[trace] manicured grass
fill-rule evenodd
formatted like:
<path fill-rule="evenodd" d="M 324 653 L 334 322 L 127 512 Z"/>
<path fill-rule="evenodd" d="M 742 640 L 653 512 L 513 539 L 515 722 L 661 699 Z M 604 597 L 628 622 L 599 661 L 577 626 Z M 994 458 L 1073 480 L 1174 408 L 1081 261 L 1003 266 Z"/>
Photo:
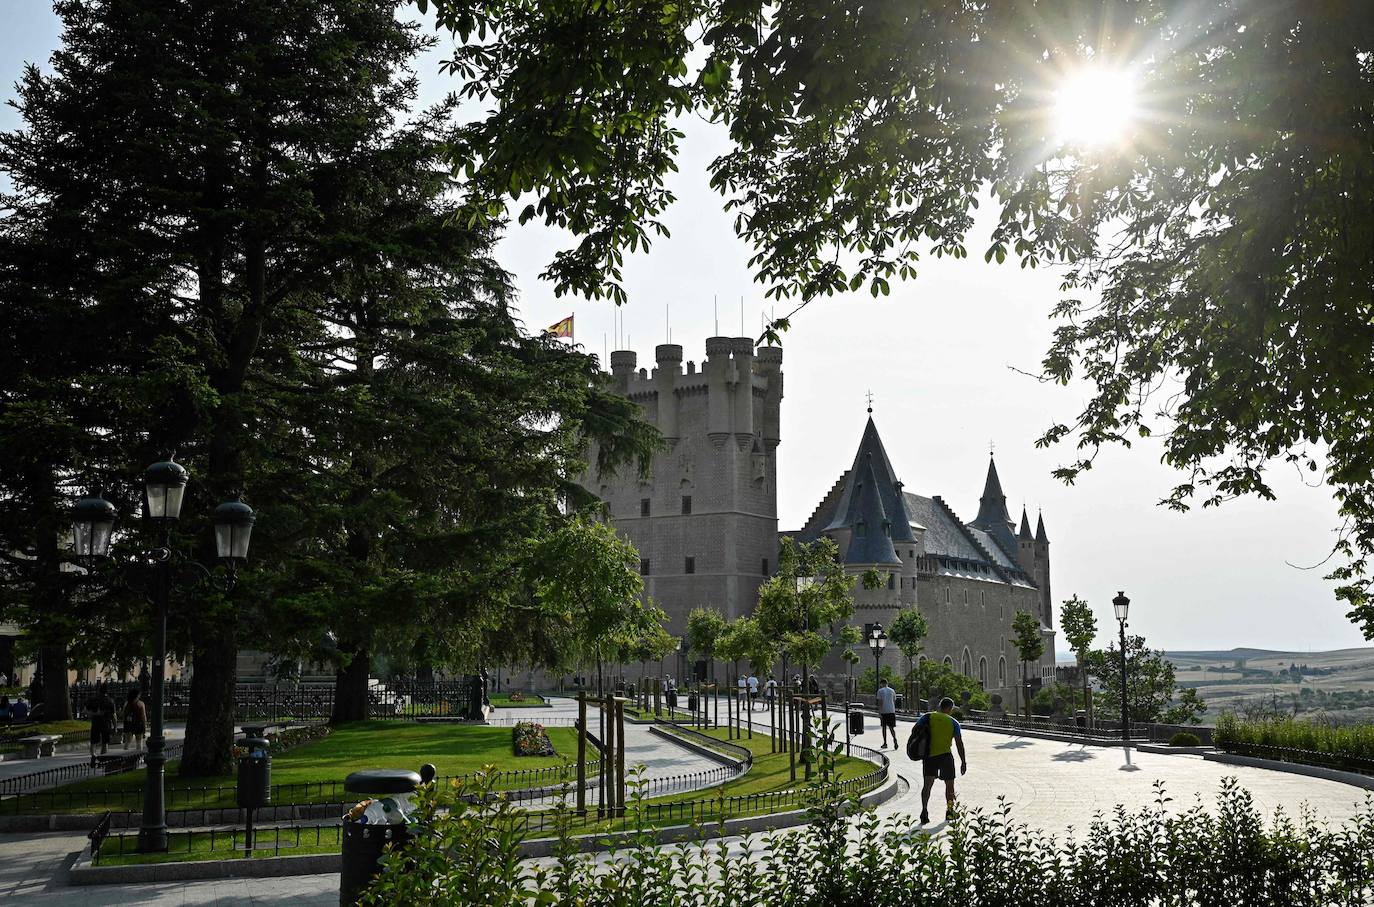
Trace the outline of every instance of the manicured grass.
<path fill-rule="evenodd" d="M 9 735 L 23 734 L 22 736 L 65 734 L 88 730 L 90 726 L 89 721 L 72 719 L 60 721 L 43 722 L 36 725 L 16 726 L 4 725 L 0 726 L 0 732 Z"/>
<path fill-rule="evenodd" d="M 717 728 L 700 732 L 709 736 L 748 748 L 754 755 L 753 766 L 742 776 L 710 790 L 691 791 L 662 798 L 655 798 L 653 803 L 710 798 L 720 795 L 732 797 L 794 789 L 806 785 L 805 768 L 798 757 L 796 768 L 796 781 L 792 781 L 789 754 L 785 752 L 771 753 L 768 734 L 755 732 L 753 739 L 728 740 L 726 729 Z M 837 780 L 847 780 L 868 774 L 875 769 L 874 763 L 854 757 L 841 756 L 836 758 Z M 819 777 L 816 771 L 812 778 Z"/>
<path fill-rule="evenodd" d="M 533 693 L 525 693 L 523 700 L 511 700 L 508 694 L 500 694 L 489 696 L 489 703 L 496 708 L 520 708 L 543 707 L 547 705 L 544 699 Z"/>
<path fill-rule="evenodd" d="M 546 729 L 559 755 L 550 757 L 514 756 L 511 727 L 446 724 L 419 724 L 402 721 L 364 721 L 340 726 L 324 739 L 305 744 L 272 758 L 272 785 L 303 785 L 277 791 L 274 804 L 344 801 L 353 797 L 326 784 L 323 789 L 304 785 L 342 780 L 353 771 L 376 768 L 417 770 L 424 763 L 433 763 L 442 777 L 469 774 L 494 763 L 503 773 L 559 766 L 576 755 L 576 732 L 568 727 Z M 176 773 L 177 761 L 167 764 L 168 809 L 235 806 L 234 775 L 206 778 L 182 778 Z M 137 771 L 91 779 L 60 787 L 60 796 L 71 796 L 71 804 L 55 803 L 43 812 L 99 812 L 109 808 L 136 808 L 136 797 L 113 802 L 83 801 L 84 794 L 97 791 L 141 791 L 145 774 Z M 521 778 L 513 775 L 499 782 L 498 787 L 525 786 Z M 37 804 L 52 801 L 43 794 L 30 798 Z"/>
<path fill-rule="evenodd" d="M 198 832 L 188 835 L 172 830 L 169 852 L 143 855 L 136 852 L 136 834 L 127 835 L 122 841 L 116 838 L 107 838 L 102 844 L 98 867 L 142 864 L 241 859 L 246 858 L 242 828 L 232 832 Z M 294 828 L 281 828 L 279 839 L 275 829 L 259 829 L 256 834 L 255 845 L 251 858 L 260 859 L 278 856 L 292 856 L 339 853 L 341 849 L 340 827 L 300 828 L 299 842 Z M 279 848 L 271 846 L 279 840 Z"/>

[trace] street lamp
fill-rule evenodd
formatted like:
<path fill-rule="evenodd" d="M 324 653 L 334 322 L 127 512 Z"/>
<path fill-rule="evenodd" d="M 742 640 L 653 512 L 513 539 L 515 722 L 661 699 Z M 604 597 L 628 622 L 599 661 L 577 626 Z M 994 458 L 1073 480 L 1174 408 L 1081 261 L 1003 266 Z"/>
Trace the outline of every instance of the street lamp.
<path fill-rule="evenodd" d="M 881 623 L 874 623 L 868 641 L 875 659 L 875 696 L 881 682 L 880 668 L 881 664 L 881 657 L 887 643 L 887 636 Z"/>
<path fill-rule="evenodd" d="M 161 544 L 147 553 L 145 562 L 126 565 L 118 573 L 126 585 L 143 594 L 153 606 L 154 647 L 149 712 L 150 732 L 147 747 L 143 813 L 138 842 L 138 852 L 165 852 L 168 846 L 164 788 L 166 762 L 163 707 L 166 652 L 166 620 L 170 590 L 177 583 L 176 568 L 189 568 L 189 582 L 183 580 L 183 585 L 197 585 L 210 578 L 209 570 L 195 562 L 174 557 L 169 531 L 179 517 L 189 473 L 171 459 L 151 465 L 144 474 L 146 518 L 161 530 Z M 117 513 L 113 505 L 98 495 L 79 500 L 72 509 L 74 553 L 79 563 L 89 568 L 109 557 L 112 530 Z M 218 505 L 213 515 L 218 559 L 229 571 L 225 586 L 232 589 L 235 569 L 246 561 L 255 516 L 249 506 L 237 500 Z"/>
<path fill-rule="evenodd" d="M 1129 717 L 1127 693 L 1127 676 L 1126 627 L 1130 601 L 1121 590 L 1112 601 L 1116 618 L 1119 622 L 1120 636 L 1121 703 L 1122 739 L 1124 744 L 1129 744 Z"/>

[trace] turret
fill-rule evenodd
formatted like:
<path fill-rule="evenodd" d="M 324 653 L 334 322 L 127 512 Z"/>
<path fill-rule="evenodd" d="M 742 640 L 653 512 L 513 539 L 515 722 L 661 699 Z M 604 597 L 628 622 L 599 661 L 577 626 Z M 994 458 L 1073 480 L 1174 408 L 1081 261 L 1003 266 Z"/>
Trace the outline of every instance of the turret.
<path fill-rule="evenodd" d="M 1002 490 L 994 461 L 990 455 L 988 470 L 977 516 L 970 525 L 983 530 L 992 536 L 1008 555 L 1014 555 L 1018 550 L 1018 543 L 1013 531 L 1013 524 L 1006 507 L 1006 497 Z"/>
<path fill-rule="evenodd" d="M 731 429 L 729 387 L 731 339 L 727 337 L 711 337 L 706 340 L 707 359 L 703 370 L 706 376 L 708 389 L 707 435 L 713 445 L 718 447 L 729 437 Z"/>
<path fill-rule="evenodd" d="M 670 344 L 661 344 L 654 349 L 657 366 L 654 377 L 657 394 L 657 428 L 667 441 L 674 442 L 680 438 L 678 424 L 678 403 L 676 398 L 675 389 L 680 372 L 683 355 L 682 345 Z"/>
<path fill-rule="evenodd" d="M 1053 609 L 1053 601 L 1050 583 L 1050 571 L 1049 540 L 1044 526 L 1043 515 L 1039 515 L 1034 542 L 1035 558 L 1035 571 L 1033 576 L 1042 596 L 1042 621 L 1047 628 L 1054 628 Z"/>
<path fill-rule="evenodd" d="M 738 337 L 730 339 L 733 360 L 735 384 L 733 388 L 732 419 L 732 428 L 737 444 L 741 450 L 749 450 L 754 439 L 753 375 L 754 371 L 754 348 L 752 339 L 748 337 Z"/>
<path fill-rule="evenodd" d="M 756 349 L 756 367 L 759 374 L 767 380 L 762 409 L 760 429 L 767 449 L 771 451 L 780 441 L 780 406 L 783 395 L 783 379 L 781 368 L 783 357 L 783 350 L 779 347 L 766 346 Z"/>
<path fill-rule="evenodd" d="M 1035 543 L 1024 506 L 1020 523 L 1020 527 L 1017 537 L 1017 560 L 1022 569 L 1030 576 L 1035 577 L 1036 558 Z"/>
<path fill-rule="evenodd" d="M 617 350 L 610 353 L 611 372 L 615 379 L 615 384 L 618 390 L 623 393 L 628 391 L 629 384 L 634 374 L 637 363 L 637 354 L 630 350 Z"/>

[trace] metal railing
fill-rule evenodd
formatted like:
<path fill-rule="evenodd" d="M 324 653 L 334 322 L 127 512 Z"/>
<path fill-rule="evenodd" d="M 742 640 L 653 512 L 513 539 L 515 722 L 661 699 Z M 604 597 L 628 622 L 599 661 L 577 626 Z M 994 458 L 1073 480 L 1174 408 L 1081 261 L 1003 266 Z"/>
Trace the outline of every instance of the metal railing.
<path fill-rule="evenodd" d="M 252 832 L 253 848 L 251 852 L 245 850 L 246 834 L 243 828 L 172 831 L 168 834 L 168 854 L 231 853 L 236 851 L 245 857 L 270 853 L 275 857 L 285 850 L 298 849 L 303 845 L 319 848 L 328 845 L 340 847 L 342 826 L 336 822 L 328 824 L 258 827 Z M 102 859 L 137 852 L 138 831 L 105 834 L 100 847 L 92 846 L 92 864 L 99 866 Z"/>
<path fill-rule="evenodd" d="M 38 790 L 0 800 L 0 815 L 44 815 L 56 813 L 84 813 L 105 810 L 134 812 L 142 808 L 142 787 L 104 789 Z M 358 796 L 344 790 L 342 780 L 278 783 L 271 786 L 271 806 L 320 806 L 344 804 L 357 800 Z M 237 809 L 237 788 L 232 785 L 206 785 L 193 787 L 169 785 L 164 794 L 168 812 Z M 543 792 L 545 788 L 570 781 L 576 776 L 575 765 L 569 764 L 548 767 L 498 772 L 494 780 L 495 790 L 509 794 L 531 789 Z M 478 772 L 452 776 L 441 776 L 437 780 L 441 786 L 449 786 L 454 782 L 470 784 L 476 781 Z M 600 768 L 597 759 L 588 762 L 589 773 Z M 76 774 L 70 780 L 78 780 L 89 776 Z M 89 767 L 68 766 L 53 771 Z M 0 788 L 0 793 L 12 793 Z"/>
<path fill-rule="evenodd" d="M 1069 716 L 1026 716 L 973 711 L 962 720 L 970 727 L 982 726 L 1045 732 L 1110 743 L 1121 742 L 1121 725 L 1119 721 L 1098 720 L 1089 725 Z M 1176 733 L 1185 732 L 1196 735 L 1202 745 L 1212 745 L 1212 731 L 1211 727 L 1133 721 L 1130 725 L 1130 737 L 1133 742 L 1167 743 Z"/>
<path fill-rule="evenodd" d="M 94 777 L 123 773 L 141 767 L 145 752 L 138 752 L 102 757 L 102 761 L 95 765 L 85 761 L 52 768 L 0 780 L 0 797 L 8 798 L 49 787 Z M 182 742 L 169 743 L 165 751 L 168 759 L 176 759 L 181 755 Z M 0 814 L 5 814 L 11 809 L 12 799 L 0 800 Z"/>
<path fill-rule="evenodd" d="M 369 719 L 409 719 L 443 717 L 459 718 L 465 715 L 472 695 L 472 684 L 466 680 L 431 681 L 399 681 L 369 686 L 367 694 Z M 235 714 L 238 720 L 277 722 L 327 719 L 332 716 L 335 699 L 334 684 L 238 684 L 235 688 Z M 183 720 L 188 715 L 190 700 L 190 683 L 170 682 L 164 685 L 164 715 L 169 720 Z M 72 715 L 79 718 L 87 714 L 87 705 L 97 690 L 90 684 L 77 684 L 70 688 Z M 106 693 L 118 706 L 124 702 L 130 689 L 142 689 L 137 682 L 106 684 Z"/>
<path fill-rule="evenodd" d="M 1216 745 L 1219 749 L 1233 754 L 1322 767 L 1370 775 L 1374 775 L 1374 759 L 1339 753 L 1236 741 L 1224 741 Z"/>

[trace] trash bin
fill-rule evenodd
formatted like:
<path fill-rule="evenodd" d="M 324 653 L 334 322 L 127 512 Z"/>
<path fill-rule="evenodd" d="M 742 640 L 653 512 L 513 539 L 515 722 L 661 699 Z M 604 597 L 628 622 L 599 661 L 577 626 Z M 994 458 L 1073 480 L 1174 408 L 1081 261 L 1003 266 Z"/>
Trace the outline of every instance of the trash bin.
<path fill-rule="evenodd" d="M 849 714 L 849 726 L 850 734 L 855 736 L 860 735 L 864 732 L 864 716 L 862 712 L 855 710 L 853 704 L 851 704 L 851 710 Z"/>
<path fill-rule="evenodd" d="M 698 695 L 694 692 L 689 694 L 688 699 L 688 711 L 695 713 L 698 707 Z"/>
<path fill-rule="evenodd" d="M 900 693 L 896 693 L 894 697 L 894 708 L 901 711 L 904 707 L 904 694 Z"/>
<path fill-rule="evenodd" d="M 236 804 L 245 811 L 245 830 L 244 849 L 246 854 L 251 854 L 254 846 L 254 813 L 256 809 L 271 805 L 271 761 L 269 740 L 261 736 L 261 729 L 248 729 L 259 733 L 244 738 L 239 744 L 248 751 L 239 760 L 236 781 Z"/>
<path fill-rule="evenodd" d="M 678 695 L 676 689 L 669 689 L 666 694 L 666 701 L 670 710 L 676 710 L 678 706 Z"/>
<path fill-rule="evenodd" d="M 422 781 L 422 775 L 411 771 L 378 769 L 351 773 L 344 781 L 344 790 L 351 793 L 381 796 L 384 807 L 389 800 L 393 808 L 381 810 L 387 814 L 382 820 L 370 821 L 363 815 L 356 819 L 346 815 L 342 825 L 342 847 L 339 907 L 353 907 L 378 871 L 378 863 L 386 846 L 393 843 L 400 847 L 413 837 L 406 824 L 408 799 Z M 422 770 L 431 781 L 435 774 L 433 766 L 425 765 Z"/>

